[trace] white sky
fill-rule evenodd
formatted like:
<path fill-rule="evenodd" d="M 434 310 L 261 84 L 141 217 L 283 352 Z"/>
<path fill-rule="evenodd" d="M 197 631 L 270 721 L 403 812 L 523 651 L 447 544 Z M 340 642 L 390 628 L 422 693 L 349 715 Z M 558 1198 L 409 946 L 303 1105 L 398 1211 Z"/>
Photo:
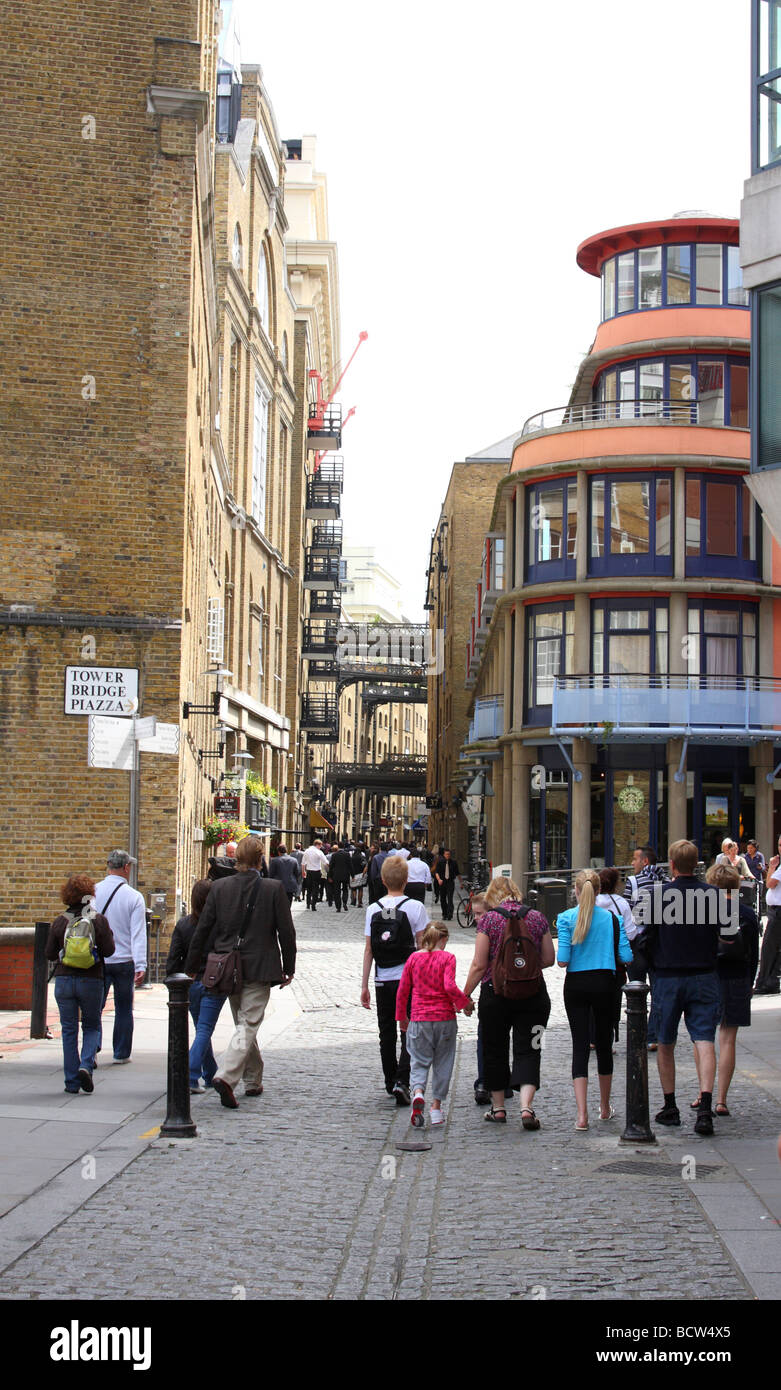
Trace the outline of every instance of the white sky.
<path fill-rule="evenodd" d="M 575 265 L 576 245 L 599 230 L 691 209 L 737 217 L 744 179 L 749 176 L 750 0 L 589 0 L 432 0 L 281 2 L 240 0 L 242 60 L 260 63 L 282 139 L 316 134 L 318 169 L 327 175 L 331 236 L 339 245 L 343 361 L 348 359 L 362 328 L 369 333 L 338 394 L 344 409 L 358 408 L 343 437 L 345 542 L 376 545 L 378 558 L 403 581 L 407 617 L 421 620 L 429 545 L 453 463 L 518 430 L 529 415 L 565 403 L 581 358 L 591 344 L 599 319 L 599 283 Z"/>

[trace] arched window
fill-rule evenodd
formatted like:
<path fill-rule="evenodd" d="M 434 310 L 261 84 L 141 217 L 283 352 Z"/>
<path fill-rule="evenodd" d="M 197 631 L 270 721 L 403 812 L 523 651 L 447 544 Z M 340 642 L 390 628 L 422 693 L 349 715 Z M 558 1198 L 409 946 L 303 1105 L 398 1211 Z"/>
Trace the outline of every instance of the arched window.
<path fill-rule="evenodd" d="M 241 230 L 238 223 L 236 223 L 233 236 L 232 253 L 232 259 L 234 267 L 241 272 L 243 263 Z"/>
<path fill-rule="evenodd" d="M 283 331 L 281 347 L 281 360 L 283 368 L 287 371 L 289 363 L 289 353 L 288 338 L 286 332 Z"/>
<path fill-rule="evenodd" d="M 258 312 L 263 329 L 268 334 L 270 330 L 270 298 L 269 287 L 268 264 L 264 248 L 261 244 L 258 261 L 257 285 L 256 290 Z"/>

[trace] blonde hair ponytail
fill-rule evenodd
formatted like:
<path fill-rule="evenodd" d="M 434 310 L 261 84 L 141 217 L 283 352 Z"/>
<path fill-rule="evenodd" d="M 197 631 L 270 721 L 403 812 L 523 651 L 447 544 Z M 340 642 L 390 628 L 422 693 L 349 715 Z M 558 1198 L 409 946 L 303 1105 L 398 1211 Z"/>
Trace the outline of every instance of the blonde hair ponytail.
<path fill-rule="evenodd" d="M 572 935 L 572 944 L 579 944 L 583 942 L 588 934 L 592 921 L 596 898 L 601 890 L 599 875 L 593 870 L 582 870 L 576 877 L 575 886 L 578 893 L 578 907 L 575 928 Z"/>
<path fill-rule="evenodd" d="M 421 949 L 428 951 L 435 950 L 441 941 L 449 939 L 449 932 L 444 924 L 429 923 L 422 935 L 420 945 Z"/>

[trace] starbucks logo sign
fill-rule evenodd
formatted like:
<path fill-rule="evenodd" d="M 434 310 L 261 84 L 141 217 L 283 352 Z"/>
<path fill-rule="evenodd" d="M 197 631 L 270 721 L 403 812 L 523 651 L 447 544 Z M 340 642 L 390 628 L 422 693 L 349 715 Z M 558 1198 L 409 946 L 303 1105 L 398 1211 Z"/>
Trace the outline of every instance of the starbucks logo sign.
<path fill-rule="evenodd" d="M 629 785 L 622 788 L 618 795 L 618 803 L 621 810 L 626 814 L 635 815 L 639 813 L 643 806 L 645 800 L 643 791 L 638 787 L 633 785 Z"/>

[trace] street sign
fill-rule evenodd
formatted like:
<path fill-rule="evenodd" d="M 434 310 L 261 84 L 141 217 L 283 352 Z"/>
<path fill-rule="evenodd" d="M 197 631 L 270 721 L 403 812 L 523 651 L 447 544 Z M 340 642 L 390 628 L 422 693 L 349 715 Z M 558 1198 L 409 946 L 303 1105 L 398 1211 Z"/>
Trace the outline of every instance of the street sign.
<path fill-rule="evenodd" d="M 113 717 L 90 716 L 88 723 L 88 766 L 131 771 L 133 766 L 133 741 L 132 722 L 125 718 Z"/>
<path fill-rule="evenodd" d="M 238 818 L 240 815 L 240 795 L 233 795 L 217 794 L 214 798 L 214 813 L 219 816 L 224 816 L 230 818 Z"/>
<path fill-rule="evenodd" d="M 134 726 L 135 738 L 139 741 L 143 739 L 153 739 L 156 732 L 157 721 L 155 715 L 143 718 L 136 718 Z"/>
<path fill-rule="evenodd" d="M 67 666 L 65 674 L 64 714 L 69 715 L 89 715 L 98 714 L 127 717 L 138 707 L 138 668 L 120 668 L 116 666 L 105 668 L 94 666 Z"/>
<path fill-rule="evenodd" d="M 180 731 L 179 725 L 156 722 L 156 729 L 151 737 L 143 737 L 139 739 L 139 748 L 141 752 L 174 755 L 179 753 Z M 148 721 L 137 720 L 137 727 Z"/>

